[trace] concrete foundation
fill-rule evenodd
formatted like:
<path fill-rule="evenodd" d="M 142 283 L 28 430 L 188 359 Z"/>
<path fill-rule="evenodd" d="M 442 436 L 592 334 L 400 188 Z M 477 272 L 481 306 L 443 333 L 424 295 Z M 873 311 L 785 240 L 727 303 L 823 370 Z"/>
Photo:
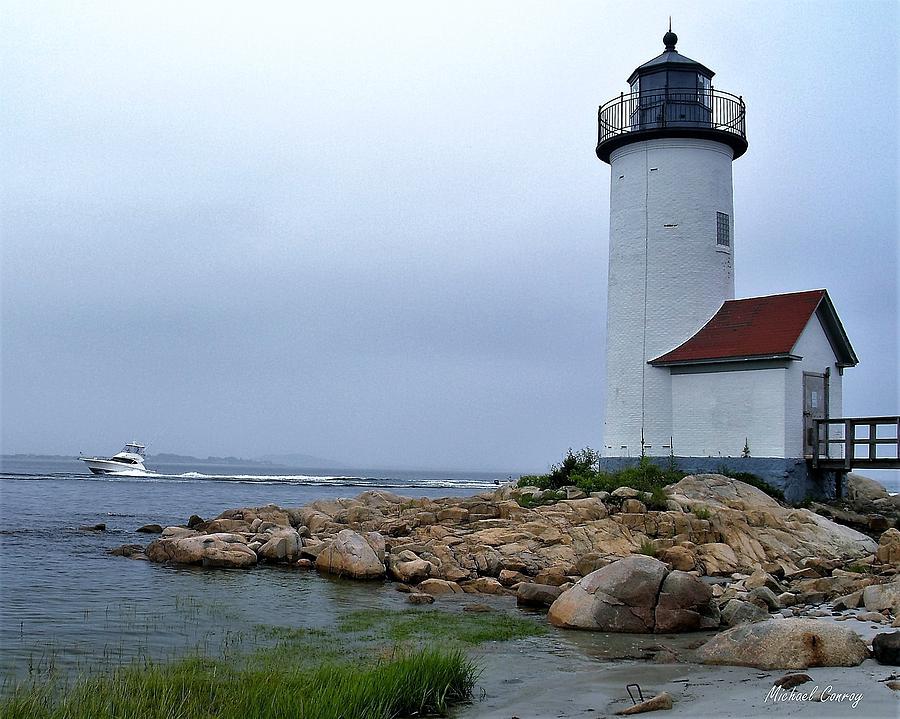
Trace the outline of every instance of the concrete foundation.
<path fill-rule="evenodd" d="M 836 481 L 835 472 L 814 473 L 804 459 L 745 457 L 648 457 L 649 461 L 667 470 L 673 462 L 678 470 L 689 474 L 746 472 L 755 475 L 772 487 L 782 491 L 788 503 L 798 504 L 808 497 L 818 500 L 835 498 Z M 602 471 L 612 472 L 637 465 L 641 459 L 637 457 L 600 457 L 600 467 Z"/>

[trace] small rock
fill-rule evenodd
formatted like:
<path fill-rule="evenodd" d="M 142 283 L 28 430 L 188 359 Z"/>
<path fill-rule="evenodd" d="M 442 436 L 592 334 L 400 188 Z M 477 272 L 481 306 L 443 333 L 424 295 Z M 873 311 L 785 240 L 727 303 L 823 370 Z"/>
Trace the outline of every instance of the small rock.
<path fill-rule="evenodd" d="M 859 607 L 862 600 L 863 590 L 859 590 L 840 597 L 834 602 L 833 607 L 834 611 L 842 611 L 846 609 L 854 609 Z"/>
<path fill-rule="evenodd" d="M 430 604 L 435 602 L 434 597 L 430 594 L 422 592 L 412 592 L 407 595 L 407 602 L 416 605 Z"/>
<path fill-rule="evenodd" d="M 896 691 L 900 690 L 900 681 L 896 680 L 893 680 L 885 682 L 885 686 L 890 689 Z"/>
<path fill-rule="evenodd" d="M 616 712 L 617 715 L 632 715 L 651 711 L 672 709 L 673 705 L 673 701 L 671 696 L 668 692 L 663 692 L 643 702 Z"/>
<path fill-rule="evenodd" d="M 548 607 L 561 595 L 563 590 L 556 586 L 539 584 L 528 582 L 523 582 L 517 586 L 516 596 L 518 605 L 527 606 L 544 606 Z"/>
<path fill-rule="evenodd" d="M 875 658 L 880 664 L 896 666 L 900 665 L 900 631 L 880 633 L 874 637 L 872 645 Z"/>
<path fill-rule="evenodd" d="M 789 673 L 774 682 L 773 685 L 786 690 L 788 690 L 813 680 L 808 674 L 802 673 Z"/>
<path fill-rule="evenodd" d="M 156 524 L 147 524 L 142 526 L 135 530 L 136 532 L 140 533 L 157 534 L 161 534 L 163 530 L 163 526 Z"/>
<path fill-rule="evenodd" d="M 623 499 L 632 498 L 637 498 L 642 494 L 638 491 L 629 487 L 624 486 L 618 488 L 611 493 L 611 496 L 618 497 Z"/>
<path fill-rule="evenodd" d="M 577 560 L 576 567 L 578 573 L 584 576 L 604 567 L 611 563 L 613 560 L 596 552 L 590 552 Z"/>
<path fill-rule="evenodd" d="M 872 479 L 856 473 L 851 472 L 847 476 L 847 497 L 853 505 L 863 508 L 868 504 L 878 499 L 883 499 L 890 496 L 888 492 L 883 485 Z"/>
<path fill-rule="evenodd" d="M 493 610 L 490 606 L 482 603 L 471 603 L 464 605 L 463 610 L 464 612 L 483 613 L 492 612 Z"/>
<path fill-rule="evenodd" d="M 745 581 L 745 585 L 748 589 L 752 589 L 760 587 L 767 587 L 773 592 L 781 592 L 782 589 L 777 580 L 761 569 L 757 569 Z"/>
<path fill-rule="evenodd" d="M 427 593 L 435 596 L 445 594 L 463 593 L 462 588 L 455 582 L 440 579 L 430 578 L 420 583 L 417 588 L 418 591 Z"/>
<path fill-rule="evenodd" d="M 722 621 L 726 626 L 733 627 L 743 624 L 761 621 L 769 618 L 768 613 L 763 609 L 755 604 L 737 599 L 730 599 L 721 610 L 721 617 Z"/>
<path fill-rule="evenodd" d="M 77 528 L 81 531 L 106 531 L 106 523 L 99 523 L 94 525 L 88 525 L 80 526 Z"/>
<path fill-rule="evenodd" d="M 863 612 L 855 616 L 855 619 L 862 622 L 867 622 L 882 623 L 886 622 L 886 617 L 879 612 L 873 612 Z"/>
<path fill-rule="evenodd" d="M 126 544 L 116 548 L 111 549 L 108 553 L 115 556 L 122 556 L 128 558 L 147 560 L 143 546 L 136 544 Z"/>
<path fill-rule="evenodd" d="M 879 562 L 883 564 L 900 564 L 900 531 L 895 528 L 890 528 L 881 535 L 876 553 L 876 557 Z"/>
<path fill-rule="evenodd" d="M 191 515 L 187 523 L 187 527 L 190 529 L 194 529 L 199 526 L 205 524 L 205 520 L 201 517 L 197 515 Z"/>
<path fill-rule="evenodd" d="M 753 588 L 749 593 L 747 600 L 769 611 L 776 611 L 782 608 L 772 589 L 765 586 Z"/>
<path fill-rule="evenodd" d="M 696 559 L 693 553 L 685 547 L 677 546 L 662 549 L 657 555 L 657 559 L 671 565 L 673 569 L 687 572 L 693 570 L 696 565 Z"/>
<path fill-rule="evenodd" d="M 621 506 L 622 512 L 629 513 L 645 513 L 647 509 L 646 505 L 638 499 L 632 498 L 628 498 L 623 501 Z"/>
<path fill-rule="evenodd" d="M 900 580 L 887 584 L 867 586 L 863 591 L 862 599 L 862 603 L 869 611 L 890 611 L 895 615 L 900 614 Z"/>

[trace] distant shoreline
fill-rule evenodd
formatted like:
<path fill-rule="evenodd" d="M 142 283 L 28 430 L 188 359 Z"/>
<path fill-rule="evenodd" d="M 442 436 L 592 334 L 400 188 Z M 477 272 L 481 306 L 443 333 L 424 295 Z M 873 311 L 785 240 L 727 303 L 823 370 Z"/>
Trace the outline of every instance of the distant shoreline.
<path fill-rule="evenodd" d="M 148 461 L 164 463 L 181 463 L 226 464 L 255 465 L 270 467 L 284 467 L 289 465 L 277 464 L 267 460 L 258 460 L 233 457 L 212 457 L 202 458 L 186 455 L 163 453 L 146 457 Z M 12 460 L 35 459 L 57 461 L 78 460 L 77 456 L 70 455 L 48 454 L 18 453 L 14 454 L 0 454 L 0 460 Z"/>
<path fill-rule="evenodd" d="M 227 466 L 270 469 L 309 470 L 328 473 L 419 473 L 429 473 L 459 475 L 478 474 L 517 479 L 522 474 L 535 474 L 534 470 L 517 470 L 489 468 L 485 469 L 460 468 L 357 466 L 304 455 L 296 455 L 297 459 L 289 460 L 293 455 L 286 455 L 283 461 L 277 462 L 272 459 L 247 459 L 235 457 L 212 457 L 202 458 L 171 453 L 161 453 L 147 456 L 146 460 L 148 467 L 152 465 L 213 466 Z M 78 456 L 73 454 L 4 453 L 0 455 L 0 465 L 10 461 L 78 462 Z M 306 462 L 301 459 L 308 456 Z"/>

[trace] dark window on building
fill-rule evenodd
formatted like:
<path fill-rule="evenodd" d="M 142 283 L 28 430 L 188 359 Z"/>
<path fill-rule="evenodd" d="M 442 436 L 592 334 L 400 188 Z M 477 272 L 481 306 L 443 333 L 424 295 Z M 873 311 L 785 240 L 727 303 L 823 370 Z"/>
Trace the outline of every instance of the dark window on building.
<path fill-rule="evenodd" d="M 717 245 L 730 247 L 730 219 L 728 213 L 717 212 Z"/>

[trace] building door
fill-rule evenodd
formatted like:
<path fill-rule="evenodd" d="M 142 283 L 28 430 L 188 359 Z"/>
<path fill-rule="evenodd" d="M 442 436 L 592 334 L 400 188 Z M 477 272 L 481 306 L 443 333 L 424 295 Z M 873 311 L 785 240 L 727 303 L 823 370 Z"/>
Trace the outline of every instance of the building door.
<path fill-rule="evenodd" d="M 806 458 L 811 458 L 818 449 L 818 438 L 816 434 L 816 425 L 814 420 L 828 418 L 826 374 L 803 372 L 803 379 L 804 454 Z"/>

